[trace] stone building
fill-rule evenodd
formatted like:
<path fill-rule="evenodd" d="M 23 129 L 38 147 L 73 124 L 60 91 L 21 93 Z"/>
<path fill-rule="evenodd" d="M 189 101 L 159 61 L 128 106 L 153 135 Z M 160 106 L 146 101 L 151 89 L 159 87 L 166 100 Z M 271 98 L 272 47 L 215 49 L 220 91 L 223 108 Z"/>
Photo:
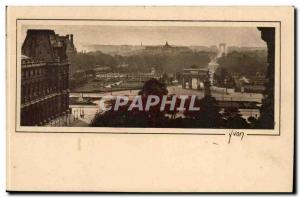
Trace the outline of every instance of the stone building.
<path fill-rule="evenodd" d="M 61 36 L 57 35 L 57 36 L 61 41 L 66 43 L 66 54 L 68 55 L 77 53 L 76 47 L 75 47 L 73 39 L 73 34 L 68 34 L 65 36 Z"/>
<path fill-rule="evenodd" d="M 205 68 L 184 68 L 182 74 L 182 87 L 186 89 L 203 89 L 204 87 L 204 83 L 209 73 L 209 70 Z"/>
<path fill-rule="evenodd" d="M 219 44 L 218 57 L 220 57 L 225 56 L 227 52 L 226 43 L 221 43 Z"/>
<path fill-rule="evenodd" d="M 21 126 L 37 126 L 44 125 L 55 118 L 68 115 L 70 113 L 69 106 L 69 70 L 70 64 L 67 57 L 67 47 L 71 41 L 68 36 L 59 36 L 52 30 L 28 30 L 25 40 L 22 46 L 21 75 Z"/>

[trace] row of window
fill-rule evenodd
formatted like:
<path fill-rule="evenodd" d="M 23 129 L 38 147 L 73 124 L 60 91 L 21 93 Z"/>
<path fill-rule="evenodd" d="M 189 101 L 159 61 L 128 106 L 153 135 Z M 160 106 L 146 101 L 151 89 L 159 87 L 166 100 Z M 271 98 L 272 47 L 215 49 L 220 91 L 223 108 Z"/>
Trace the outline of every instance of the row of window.
<path fill-rule="evenodd" d="M 22 78 L 27 78 L 32 77 L 38 75 L 43 75 L 45 72 L 45 70 L 41 68 L 32 68 L 30 69 L 23 69 L 22 72 Z"/>
<path fill-rule="evenodd" d="M 43 102 L 44 105 L 38 105 L 41 104 L 41 103 L 30 106 L 21 110 L 21 125 L 34 125 L 44 121 L 53 116 L 67 110 L 68 108 L 68 99 L 67 97 L 63 97 L 59 98 L 60 97 L 56 97 Z M 58 104 L 61 103 L 61 105 Z"/>
<path fill-rule="evenodd" d="M 24 84 L 22 85 L 21 90 L 21 94 L 22 102 L 25 102 L 29 100 L 44 96 L 49 94 L 68 89 L 69 84 L 67 78 L 64 79 L 58 82 L 54 80 L 50 81 L 41 81 L 32 83 Z"/>
<path fill-rule="evenodd" d="M 38 68 L 22 69 L 22 76 L 23 80 L 24 78 L 28 78 L 41 75 L 45 75 L 46 73 L 46 68 L 38 67 Z M 60 70 L 61 74 L 68 74 L 68 68 L 64 68 Z M 48 69 L 48 72 L 51 73 L 58 73 L 57 69 Z"/>

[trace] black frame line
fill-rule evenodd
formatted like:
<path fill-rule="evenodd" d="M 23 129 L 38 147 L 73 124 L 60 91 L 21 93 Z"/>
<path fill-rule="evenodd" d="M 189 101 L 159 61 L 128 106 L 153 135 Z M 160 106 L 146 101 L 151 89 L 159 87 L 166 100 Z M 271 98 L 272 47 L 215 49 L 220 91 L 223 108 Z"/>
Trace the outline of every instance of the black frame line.
<path fill-rule="evenodd" d="M 260 133 L 246 134 L 248 136 L 280 136 L 281 134 L 281 94 L 281 21 L 252 21 L 244 20 L 246 21 L 230 20 L 175 20 L 177 19 L 171 20 L 167 19 L 163 20 L 153 20 L 123 19 L 62 19 L 58 18 L 48 19 L 39 18 L 35 19 L 31 18 L 17 18 L 16 21 L 16 89 L 15 112 L 15 133 L 36 133 L 59 134 L 115 134 L 131 134 L 142 135 L 140 134 L 147 135 L 187 135 L 225 135 L 228 133 L 143 133 L 121 132 L 64 132 L 42 131 L 21 131 L 17 130 L 17 127 L 23 127 L 21 126 L 17 126 L 17 116 L 19 116 L 17 113 L 17 98 L 18 94 L 17 92 L 18 78 L 17 80 L 18 72 L 18 60 L 17 51 L 18 53 L 17 45 L 18 21 L 30 21 L 30 20 L 34 21 L 38 20 L 39 21 L 97 21 L 134 21 L 139 22 L 137 21 L 145 22 L 149 21 L 162 22 L 239 22 L 243 23 L 248 22 L 252 22 L 271 23 L 269 22 L 279 23 L 279 69 L 279 123 L 278 121 L 279 129 L 279 133 L 277 134 Z M 253 129 L 256 130 L 275 130 L 275 125 L 273 129 Z M 223 129 L 221 128 L 196 128 L 199 129 Z M 243 130 L 245 129 L 228 129 L 222 130 Z M 163 128 L 155 128 L 158 129 L 165 129 Z M 274 74 L 274 80 L 275 78 L 275 72 Z M 276 110 L 274 106 L 274 112 Z M 80 128 L 85 128 L 84 126 Z M 187 129 L 189 128 L 184 128 Z"/>

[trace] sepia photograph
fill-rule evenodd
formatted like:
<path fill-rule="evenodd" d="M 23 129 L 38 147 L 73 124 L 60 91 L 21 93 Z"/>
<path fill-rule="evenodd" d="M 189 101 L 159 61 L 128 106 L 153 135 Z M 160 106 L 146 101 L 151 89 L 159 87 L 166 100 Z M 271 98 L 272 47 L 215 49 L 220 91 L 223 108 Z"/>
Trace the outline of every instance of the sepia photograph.
<path fill-rule="evenodd" d="M 85 6 L 8 6 L 6 22 L 6 150 L 6 191 L 11 192 L 57 192 L 188 193 L 266 193 L 273 192 L 288 193 L 295 192 L 295 100 L 295 81 L 294 32 L 295 8 L 291 6 L 255 6 L 251 7 L 233 6 L 220 7 L 174 6 L 159 7 L 155 6 L 109 7 Z"/>
<path fill-rule="evenodd" d="M 174 21 L 166 23 L 160 22 L 152 23 L 148 21 L 138 22 L 133 25 L 127 25 L 123 22 L 109 22 L 91 25 L 77 24 L 62 20 L 59 25 L 50 25 L 56 20 L 44 20 L 48 25 L 31 25 L 29 21 L 21 27 L 21 85 L 20 126 L 68 127 L 103 127 L 156 128 L 209 128 L 216 129 L 220 128 L 245 129 L 274 129 L 275 34 L 275 27 L 246 25 L 238 22 L 231 25 L 224 22 L 214 26 L 210 23 L 192 22 L 187 22 L 180 25 Z"/>

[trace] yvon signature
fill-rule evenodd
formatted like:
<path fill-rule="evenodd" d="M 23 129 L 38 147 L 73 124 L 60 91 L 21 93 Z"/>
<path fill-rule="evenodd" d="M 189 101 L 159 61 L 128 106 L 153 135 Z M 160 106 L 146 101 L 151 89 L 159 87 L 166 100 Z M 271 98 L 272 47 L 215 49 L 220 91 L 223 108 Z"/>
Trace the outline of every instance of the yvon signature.
<path fill-rule="evenodd" d="M 231 139 L 235 137 L 240 138 L 240 141 L 242 141 L 245 135 L 245 133 L 241 131 L 232 130 L 228 135 L 229 135 L 228 144 L 230 144 L 231 140 Z"/>

